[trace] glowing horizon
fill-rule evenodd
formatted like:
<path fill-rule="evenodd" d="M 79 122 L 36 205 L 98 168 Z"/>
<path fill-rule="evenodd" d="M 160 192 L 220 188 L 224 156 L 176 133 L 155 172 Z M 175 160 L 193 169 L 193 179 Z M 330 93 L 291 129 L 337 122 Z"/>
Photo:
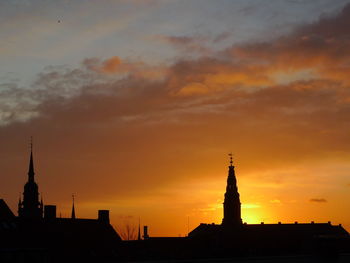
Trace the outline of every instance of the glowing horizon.
<path fill-rule="evenodd" d="M 350 4 L 344 0 L 286 1 L 269 1 L 262 5 L 258 0 L 197 0 L 175 1 L 163 0 L 67 1 L 20 0 L 0 3 L 0 66 L 0 162 L 1 196 L 15 213 L 19 195 L 26 180 L 28 157 L 28 139 L 33 135 L 36 178 L 46 204 L 57 204 L 57 215 L 70 216 L 72 193 L 76 194 L 76 217 L 97 218 L 97 209 L 110 209 L 112 224 L 118 228 L 127 221 L 136 225 L 140 216 L 142 225 L 150 226 L 150 236 L 183 236 L 200 223 L 221 223 L 223 195 L 225 191 L 228 161 L 227 154 L 233 151 L 239 192 L 241 197 L 243 221 L 250 223 L 305 222 L 330 222 L 350 228 L 349 201 L 350 193 L 350 134 L 349 43 Z"/>

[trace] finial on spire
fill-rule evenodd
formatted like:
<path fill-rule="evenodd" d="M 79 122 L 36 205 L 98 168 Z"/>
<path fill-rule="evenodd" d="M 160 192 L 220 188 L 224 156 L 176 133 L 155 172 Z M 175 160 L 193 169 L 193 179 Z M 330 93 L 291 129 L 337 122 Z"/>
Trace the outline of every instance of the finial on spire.
<path fill-rule="evenodd" d="M 228 154 L 230 157 L 230 166 L 233 166 L 233 156 L 232 152 Z"/>

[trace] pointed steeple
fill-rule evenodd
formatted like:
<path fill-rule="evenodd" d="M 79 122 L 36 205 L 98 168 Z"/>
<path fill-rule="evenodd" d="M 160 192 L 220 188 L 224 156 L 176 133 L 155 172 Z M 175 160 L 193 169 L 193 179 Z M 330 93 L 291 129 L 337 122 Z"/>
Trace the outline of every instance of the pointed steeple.
<path fill-rule="evenodd" d="M 23 199 L 23 200 L 19 206 L 18 213 L 20 218 L 21 217 L 35 219 L 41 219 L 43 214 L 43 210 L 41 205 L 39 199 L 38 185 L 36 183 L 34 179 L 35 172 L 34 172 L 33 149 L 33 141 L 31 136 L 30 145 L 30 156 L 28 172 L 28 180 L 24 186 Z"/>
<path fill-rule="evenodd" d="M 71 218 L 74 219 L 76 218 L 75 214 L 74 199 L 75 198 L 73 193 L 72 198 L 72 203 L 73 201 L 72 206 Z"/>
<path fill-rule="evenodd" d="M 224 205 L 224 217 L 222 223 L 223 225 L 228 226 L 236 226 L 242 224 L 241 213 L 241 209 L 240 196 L 238 192 L 237 184 L 233 162 L 232 153 L 229 154 L 230 158 L 230 162 L 228 174 L 226 190 L 225 197 L 223 205 Z"/>
<path fill-rule="evenodd" d="M 30 147 L 30 157 L 28 173 L 28 182 L 34 182 L 34 177 L 35 173 L 34 170 L 33 153 L 33 141 L 31 136 Z"/>

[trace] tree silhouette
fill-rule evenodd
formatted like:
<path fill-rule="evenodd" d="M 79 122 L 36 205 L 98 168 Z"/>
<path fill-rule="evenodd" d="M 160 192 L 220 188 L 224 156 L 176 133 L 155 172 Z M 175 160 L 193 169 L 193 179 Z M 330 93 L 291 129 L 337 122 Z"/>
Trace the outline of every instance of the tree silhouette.
<path fill-rule="evenodd" d="M 117 227 L 117 231 L 120 236 L 123 240 L 136 240 L 137 238 L 137 227 L 133 224 L 128 221 L 125 221 L 123 226 Z"/>

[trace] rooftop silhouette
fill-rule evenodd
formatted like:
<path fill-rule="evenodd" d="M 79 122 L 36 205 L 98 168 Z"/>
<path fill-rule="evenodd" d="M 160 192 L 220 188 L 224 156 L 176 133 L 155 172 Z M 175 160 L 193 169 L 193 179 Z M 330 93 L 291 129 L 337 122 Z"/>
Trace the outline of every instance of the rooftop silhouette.
<path fill-rule="evenodd" d="M 144 232 L 141 236 L 141 225 L 139 220 L 137 240 L 133 241 L 123 241 L 110 223 L 108 210 L 99 210 L 97 219 L 84 219 L 76 217 L 75 204 L 75 195 L 72 195 L 72 209 L 70 218 L 56 218 L 56 205 L 44 205 L 43 200 L 39 201 L 38 185 L 35 181 L 33 146 L 31 142 L 27 182 L 24 184 L 23 202 L 20 197 L 18 205 L 18 217 L 14 215 L 4 200 L 0 199 L 0 260 L 2 251 L 11 251 L 9 258 L 27 257 L 42 258 L 48 256 L 52 262 L 71 262 L 79 260 L 101 262 L 105 260 L 111 261 L 132 260 L 177 259 L 214 258 L 222 258 L 242 256 L 252 256 L 301 254 L 305 253 L 310 254 L 315 253 L 334 257 L 340 253 L 350 252 L 350 240 L 348 232 L 340 225 L 333 225 L 329 222 L 325 223 L 300 223 L 296 222 L 292 224 L 247 224 L 242 222 L 240 197 L 232 154 L 230 154 L 226 190 L 224 195 L 222 224 L 208 224 L 202 223 L 190 232 L 187 237 L 150 237 L 148 233 L 148 226 L 143 226 Z"/>

